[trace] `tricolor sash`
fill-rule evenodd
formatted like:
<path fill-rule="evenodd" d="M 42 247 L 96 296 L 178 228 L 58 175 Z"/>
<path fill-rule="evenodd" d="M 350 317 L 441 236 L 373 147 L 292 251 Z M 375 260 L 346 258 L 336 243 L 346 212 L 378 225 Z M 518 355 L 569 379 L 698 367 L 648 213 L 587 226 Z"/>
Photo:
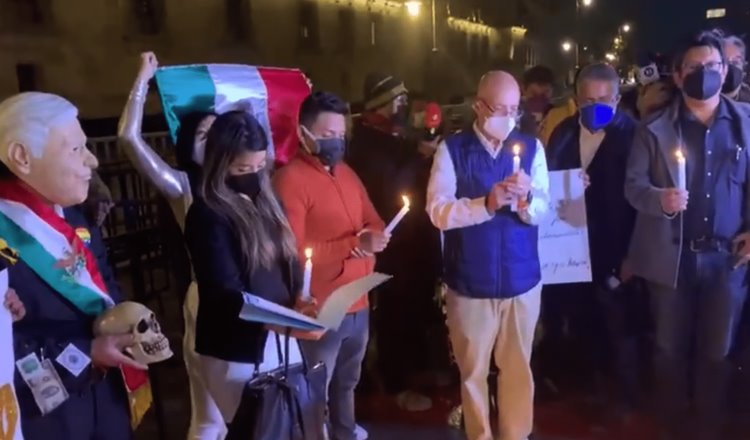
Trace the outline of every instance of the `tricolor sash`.
<path fill-rule="evenodd" d="M 99 315 L 114 304 L 99 270 L 95 255 L 88 249 L 89 232 L 84 228 L 75 229 L 51 207 L 19 182 L 3 180 L 0 184 L 0 235 L 25 263 L 46 283 L 84 314 L 94 317 Z M 120 367 L 129 396 L 133 426 L 137 426 L 152 402 L 147 372 L 123 366 Z"/>

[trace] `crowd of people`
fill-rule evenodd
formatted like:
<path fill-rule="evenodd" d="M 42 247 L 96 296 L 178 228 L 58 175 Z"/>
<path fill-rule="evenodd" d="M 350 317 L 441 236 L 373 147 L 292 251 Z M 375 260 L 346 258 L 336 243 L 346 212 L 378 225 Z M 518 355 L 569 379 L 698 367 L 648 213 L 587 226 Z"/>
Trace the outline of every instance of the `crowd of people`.
<path fill-rule="evenodd" d="M 247 422 L 236 418 L 248 381 L 281 365 L 280 345 L 287 346 L 287 362 L 326 366 L 327 423 L 319 431 L 329 440 L 363 440 L 368 434 L 355 419 L 355 394 L 368 350 L 376 353 L 377 383 L 409 410 L 430 408 L 429 397 L 413 392 L 420 376 L 451 349 L 460 377 L 463 424 L 467 440 L 526 440 L 534 429 L 535 381 L 561 384 L 574 375 L 573 385 L 599 396 L 610 383 L 616 387 L 606 404 L 620 414 L 639 406 L 641 345 L 653 333 L 654 407 L 665 439 L 715 440 L 722 437 L 727 386 L 733 370 L 730 355 L 743 349 L 737 328 L 750 325 L 750 308 L 745 307 L 750 240 L 750 89 L 743 80 L 747 57 L 742 39 L 712 31 L 695 34 L 673 53 L 670 72 L 643 80 L 632 100 L 624 99 L 617 70 L 605 63 L 587 64 L 577 73 L 573 95 L 560 106 L 550 105 L 554 75 L 544 67 L 532 68 L 518 81 L 507 71 L 490 71 L 480 78 L 473 107 L 475 119 L 461 131 L 437 136 L 409 115 L 408 89 L 393 74 L 370 74 L 364 84 L 364 114 L 348 128 L 349 105 L 332 93 L 316 90 L 299 103 L 296 157 L 276 170 L 269 155 L 270 133 L 245 109 L 183 115 L 175 138 L 176 166 L 166 163 L 142 137 L 141 122 L 149 84 L 159 65 L 154 53 L 145 53 L 118 127 L 119 145 L 134 167 L 169 203 L 173 215 L 185 328 L 182 350 L 191 392 L 190 440 L 247 438 Z M 98 160 L 88 151 L 74 105 L 59 96 L 31 91 L 0 102 L 0 236 L 19 257 L 11 263 L 6 307 L 13 311 L 15 357 L 18 363 L 15 386 L 23 436 L 28 439 L 126 439 L 132 437 L 135 388 L 124 370 L 146 368 L 126 354 L 134 335 L 100 335 L 91 330 L 95 318 L 121 300 L 98 228 L 107 207 L 94 171 Z M 540 221 L 553 210 L 565 222 L 567 208 L 550 206 L 549 171 L 578 169 L 584 186 L 592 282 L 544 287 L 538 247 Z M 313 317 L 335 289 L 378 270 L 394 278 L 354 303 L 338 329 L 302 332 L 240 319 L 244 291 Z M 58 386 L 59 394 L 41 393 L 30 364 L 39 365 Z M 383 223 L 401 210 L 401 194 L 409 194 L 411 210 L 394 234 Z M 308 298 L 301 295 L 306 247 L 316 257 Z M 443 286 L 445 322 L 435 302 L 436 287 Z M 434 344 L 447 329 L 449 345 Z M 496 391 L 488 387 L 492 371 L 496 371 Z"/>

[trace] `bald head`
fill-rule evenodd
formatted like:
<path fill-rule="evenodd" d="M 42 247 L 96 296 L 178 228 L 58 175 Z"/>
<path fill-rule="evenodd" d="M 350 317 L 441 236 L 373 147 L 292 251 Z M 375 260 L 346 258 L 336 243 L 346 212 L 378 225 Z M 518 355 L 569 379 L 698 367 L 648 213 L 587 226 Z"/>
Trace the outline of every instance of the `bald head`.
<path fill-rule="evenodd" d="M 520 88 L 518 83 L 512 75 L 504 71 L 491 71 L 482 76 L 479 82 L 477 94 L 479 98 L 491 101 L 496 95 L 507 93 L 511 95 L 516 94 L 520 98 Z"/>

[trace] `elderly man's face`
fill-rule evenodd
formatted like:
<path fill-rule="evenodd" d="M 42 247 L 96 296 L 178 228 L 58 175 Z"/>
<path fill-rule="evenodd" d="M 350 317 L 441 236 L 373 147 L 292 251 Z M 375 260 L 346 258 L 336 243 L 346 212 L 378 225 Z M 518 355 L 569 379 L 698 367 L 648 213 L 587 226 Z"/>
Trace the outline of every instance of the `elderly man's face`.
<path fill-rule="evenodd" d="M 72 206 L 83 202 L 87 198 L 92 171 L 98 166 L 98 161 L 86 146 L 86 137 L 77 119 L 72 120 L 58 124 L 51 128 L 47 144 L 44 149 L 42 154 L 39 158 L 28 153 L 27 158 L 28 163 L 20 177 L 39 194 L 49 202 L 64 207 Z"/>
<path fill-rule="evenodd" d="M 498 76 L 497 78 L 490 79 L 485 83 L 480 85 L 477 98 L 477 102 L 475 106 L 475 112 L 477 116 L 477 121 L 480 127 L 482 126 L 487 119 L 493 116 L 507 116 L 514 117 L 518 116 L 520 99 L 520 90 L 517 83 L 512 78 L 503 78 Z"/>

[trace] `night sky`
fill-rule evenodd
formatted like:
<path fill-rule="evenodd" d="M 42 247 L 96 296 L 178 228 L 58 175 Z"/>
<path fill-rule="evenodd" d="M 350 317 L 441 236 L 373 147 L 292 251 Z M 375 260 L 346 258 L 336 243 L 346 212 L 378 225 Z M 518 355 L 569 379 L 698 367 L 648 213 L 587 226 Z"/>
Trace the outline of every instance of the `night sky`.
<path fill-rule="evenodd" d="M 727 27 L 733 32 L 750 32 L 750 0 L 593 0 L 592 8 L 582 8 L 578 26 L 575 25 L 575 0 L 514 0 L 510 3 L 506 0 L 461 0 L 495 13 L 494 19 L 507 19 L 505 13 L 509 4 L 514 3 L 522 5 L 531 3 L 552 12 L 543 16 L 531 14 L 527 15 L 523 24 L 530 25 L 534 34 L 546 40 L 557 41 L 576 38 L 576 28 L 581 32 L 578 36 L 582 44 L 596 47 L 609 45 L 616 34 L 619 27 L 626 22 L 632 24 L 631 46 L 640 51 L 670 51 L 679 39 L 691 32 L 710 27 Z M 706 18 L 706 9 L 727 8 L 727 18 L 708 22 Z M 530 10 L 539 8 L 524 8 Z"/>
<path fill-rule="evenodd" d="M 668 51 L 673 48 L 678 40 L 691 32 L 711 27 L 721 27 L 733 32 L 747 32 L 750 4 L 749 0 L 593 0 L 599 2 L 601 7 L 607 4 L 606 13 L 613 15 L 617 12 L 630 17 L 637 26 L 633 36 L 638 47 L 648 50 L 659 51 Z M 716 8 L 726 8 L 728 17 L 722 19 L 709 21 L 706 18 L 706 10 Z M 609 5 L 613 5 L 610 10 Z"/>

